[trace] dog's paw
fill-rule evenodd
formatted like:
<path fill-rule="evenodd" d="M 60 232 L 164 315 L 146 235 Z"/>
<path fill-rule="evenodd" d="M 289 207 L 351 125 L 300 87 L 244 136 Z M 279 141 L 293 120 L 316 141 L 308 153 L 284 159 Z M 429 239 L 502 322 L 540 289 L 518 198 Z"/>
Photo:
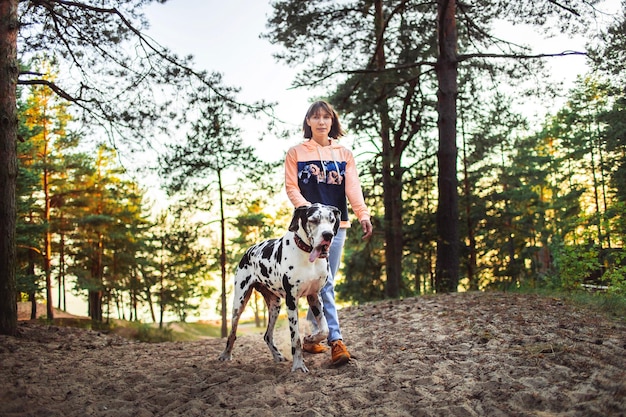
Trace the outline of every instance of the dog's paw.
<path fill-rule="evenodd" d="M 232 355 L 229 353 L 223 352 L 223 353 L 219 355 L 218 360 L 223 361 L 231 361 L 232 359 Z"/>
<path fill-rule="evenodd" d="M 294 362 L 292 366 L 291 372 L 294 372 L 298 370 L 302 371 L 304 373 L 308 373 L 309 371 L 307 367 L 305 366 L 304 362 L 299 362 L 301 363 Z"/>
<path fill-rule="evenodd" d="M 273 357 L 275 362 L 285 362 L 287 359 L 280 353 L 276 353 L 272 355 L 274 356 Z"/>

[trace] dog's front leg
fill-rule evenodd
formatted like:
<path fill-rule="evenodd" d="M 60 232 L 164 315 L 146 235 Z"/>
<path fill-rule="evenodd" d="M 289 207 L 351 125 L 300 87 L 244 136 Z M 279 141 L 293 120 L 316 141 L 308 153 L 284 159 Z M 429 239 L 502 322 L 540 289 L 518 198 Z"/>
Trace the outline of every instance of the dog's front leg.
<path fill-rule="evenodd" d="M 318 294 L 308 295 L 307 299 L 311 312 L 316 320 L 317 326 L 317 331 L 310 335 L 305 336 L 304 341 L 306 343 L 319 343 L 328 337 L 329 331 L 328 325 L 325 317 L 323 313 L 323 306 L 321 302 L 320 298 Z"/>
<path fill-rule="evenodd" d="M 308 370 L 304 363 L 302 349 L 302 345 L 299 332 L 298 319 L 297 298 L 291 293 L 287 291 L 286 297 L 286 301 L 291 339 L 293 363 L 292 368 L 292 372 L 299 370 L 306 373 Z"/>

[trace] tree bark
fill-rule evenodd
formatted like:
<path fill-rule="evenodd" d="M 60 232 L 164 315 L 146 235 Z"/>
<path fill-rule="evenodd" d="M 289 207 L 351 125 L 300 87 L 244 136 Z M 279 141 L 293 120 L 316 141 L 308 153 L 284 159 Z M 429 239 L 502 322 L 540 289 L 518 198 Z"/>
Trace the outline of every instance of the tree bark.
<path fill-rule="evenodd" d="M 392 143 L 391 132 L 392 124 L 389 118 L 389 112 L 386 98 L 382 100 L 379 112 L 381 123 L 382 159 L 382 173 L 384 194 L 383 198 L 384 210 L 385 254 L 386 276 L 386 296 L 390 298 L 398 298 L 400 294 L 400 284 L 402 280 L 402 254 L 403 250 L 402 221 L 402 185 L 400 159 L 401 152 L 398 148 L 398 144 Z M 375 23 L 376 39 L 382 39 L 384 28 L 384 21 L 382 0 L 376 0 L 375 5 Z M 382 71 L 386 68 L 386 59 L 383 47 L 384 43 L 380 40 L 375 55 L 375 65 L 377 70 Z M 384 92 L 381 92 L 381 97 L 385 96 Z M 384 85 L 380 86 L 384 90 Z"/>
<path fill-rule="evenodd" d="M 43 119 L 43 139 L 44 143 L 43 158 L 43 163 L 44 167 L 43 174 L 44 208 L 44 217 L 46 222 L 46 226 L 44 236 L 44 269 L 46 280 L 47 320 L 54 320 L 51 275 L 52 238 L 50 225 L 51 215 L 51 209 L 50 186 L 49 182 L 50 178 L 50 173 L 48 157 L 49 148 L 48 127 L 48 121 L 45 116 Z"/>
<path fill-rule="evenodd" d="M 465 124 L 463 116 L 464 110 L 461 105 L 461 132 L 463 151 L 463 186 L 465 202 L 465 210 L 467 230 L 467 237 L 468 241 L 467 248 L 468 252 L 467 263 L 467 275 L 470 291 L 479 291 L 478 278 L 475 273 L 477 269 L 477 257 L 476 240 L 471 210 L 472 206 L 471 197 L 472 190 L 468 171 L 467 144 L 464 130 Z"/>
<path fill-rule="evenodd" d="M 459 222 L 457 166 L 456 126 L 457 112 L 456 105 L 457 89 L 457 37 L 455 13 L 456 9 L 456 0 L 438 0 L 438 42 L 439 54 L 436 67 L 438 82 L 438 120 L 439 138 L 438 161 L 439 170 L 438 177 L 438 194 L 439 198 L 436 217 L 438 235 L 435 286 L 437 292 L 456 292 L 459 280 Z"/>
<path fill-rule="evenodd" d="M 222 338 L 228 336 L 227 319 L 227 311 L 226 288 L 226 259 L 225 236 L 225 224 L 224 201 L 221 173 L 221 169 L 218 169 L 217 172 L 219 192 L 220 216 L 221 239 L 220 254 L 221 278 L 221 316 L 222 318 L 221 333 Z"/>
<path fill-rule="evenodd" d="M 99 322 L 103 322 L 103 317 L 102 300 L 103 292 L 100 290 L 96 291 L 88 291 L 89 311 L 89 315 L 93 321 Z"/>
<path fill-rule="evenodd" d="M 17 334 L 17 301 L 16 278 L 16 211 L 17 151 L 16 145 L 17 131 L 17 119 L 16 90 L 18 73 L 17 56 L 17 39 L 18 25 L 17 14 L 18 0 L 0 0 L 0 334 L 13 335 Z"/>

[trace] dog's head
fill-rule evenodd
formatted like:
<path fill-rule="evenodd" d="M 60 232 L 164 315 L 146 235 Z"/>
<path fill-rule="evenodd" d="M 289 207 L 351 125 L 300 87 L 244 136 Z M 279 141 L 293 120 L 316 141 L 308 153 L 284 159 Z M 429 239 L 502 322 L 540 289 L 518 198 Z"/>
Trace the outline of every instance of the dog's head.
<path fill-rule="evenodd" d="M 309 206 L 304 206 L 296 208 L 290 225 L 289 230 L 296 233 L 300 230 L 304 231 L 298 235 L 302 238 L 305 234 L 307 240 L 307 244 L 311 246 L 312 250 L 309 257 L 309 261 L 312 262 L 319 258 L 324 258 L 328 257 L 328 251 L 334 237 L 339 229 L 341 212 L 338 208 L 331 206 L 316 203 Z"/>

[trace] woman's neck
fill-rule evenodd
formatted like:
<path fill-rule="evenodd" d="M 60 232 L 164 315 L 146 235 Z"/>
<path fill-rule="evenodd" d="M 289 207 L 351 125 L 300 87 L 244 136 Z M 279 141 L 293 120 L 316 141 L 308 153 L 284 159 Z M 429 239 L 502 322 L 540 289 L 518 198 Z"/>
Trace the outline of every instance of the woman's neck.
<path fill-rule="evenodd" d="M 321 146 L 329 146 L 331 143 L 331 139 L 328 137 L 317 137 L 313 136 L 311 139 Z"/>

